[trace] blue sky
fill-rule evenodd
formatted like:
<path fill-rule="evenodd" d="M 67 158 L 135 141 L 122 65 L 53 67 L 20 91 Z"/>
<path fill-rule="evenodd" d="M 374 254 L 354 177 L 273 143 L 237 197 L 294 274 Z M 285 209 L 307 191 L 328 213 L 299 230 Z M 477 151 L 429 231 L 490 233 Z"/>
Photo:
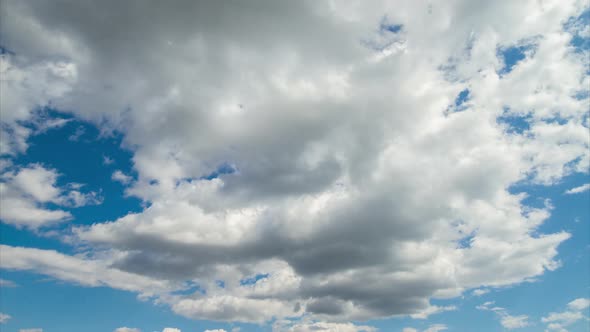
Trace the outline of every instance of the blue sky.
<path fill-rule="evenodd" d="M 348 2 L 328 7 L 313 3 L 221 5 L 184 1 L 164 8 L 155 3 L 130 4 L 82 2 L 68 7 L 31 1 L 5 1 L 0 16 L 0 186 L 0 330 L 9 332 L 140 331 L 291 332 L 590 331 L 590 168 L 589 97 L 590 8 L 574 1 L 549 3 L 502 1 L 484 6 L 461 1 L 450 4 L 392 4 L 373 2 L 361 9 Z"/>

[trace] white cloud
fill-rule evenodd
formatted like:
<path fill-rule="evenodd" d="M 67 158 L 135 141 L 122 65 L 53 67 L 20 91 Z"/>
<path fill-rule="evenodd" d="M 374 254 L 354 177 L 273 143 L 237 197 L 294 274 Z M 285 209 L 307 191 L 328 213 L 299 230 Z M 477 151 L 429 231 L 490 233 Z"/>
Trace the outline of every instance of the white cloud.
<path fill-rule="evenodd" d="M 80 285 L 92 287 L 107 286 L 113 288 L 137 292 L 150 296 L 156 293 L 161 293 L 171 288 L 169 283 L 109 267 L 109 262 L 64 255 L 52 250 L 46 250 L 0 245 L 0 259 L 3 269 L 20 270 L 30 270 L 53 277 L 57 279 L 72 282 Z"/>
<path fill-rule="evenodd" d="M 486 294 L 490 292 L 490 290 L 488 289 L 476 289 L 474 290 L 473 290 L 472 294 L 475 296 L 481 296 Z"/>
<path fill-rule="evenodd" d="M 116 329 L 115 328 L 114 332 L 140 332 L 140 329 L 137 328 L 121 327 Z"/>
<path fill-rule="evenodd" d="M 415 314 L 412 314 L 411 317 L 415 319 L 425 319 L 434 314 L 447 311 L 452 311 L 457 310 L 456 306 L 430 306 L 428 307 L 422 311 Z"/>
<path fill-rule="evenodd" d="M 206 330 L 203 332 L 228 332 L 224 329 L 214 329 L 212 330 Z"/>
<path fill-rule="evenodd" d="M 273 332 L 310 332 L 314 331 L 323 332 L 377 332 L 376 328 L 370 326 L 358 325 L 351 323 L 341 323 L 319 322 L 314 322 L 306 320 L 298 322 L 284 320 L 282 321 L 277 321 L 273 326 Z"/>
<path fill-rule="evenodd" d="M 494 306 L 495 302 L 491 301 L 488 301 L 476 307 L 478 310 L 491 311 L 495 313 L 500 319 L 500 322 L 503 327 L 507 329 L 513 329 L 522 328 L 530 325 L 529 318 L 527 315 L 510 315 L 506 309 L 498 306 Z"/>
<path fill-rule="evenodd" d="M 590 300 L 586 298 L 579 298 L 569 302 L 567 306 L 569 310 L 561 312 L 552 312 L 547 315 L 540 320 L 548 325 L 546 331 L 567 332 L 566 326 L 567 327 L 583 319 L 589 319 L 581 312 L 586 309 L 590 306 Z"/>
<path fill-rule="evenodd" d="M 181 330 L 180 329 L 167 327 L 168 328 L 164 328 L 162 332 L 181 332 Z"/>
<path fill-rule="evenodd" d="M 5 323 L 12 318 L 10 315 L 4 313 L 0 313 L 0 324 L 4 324 Z"/>
<path fill-rule="evenodd" d="M 563 23 L 584 10 L 580 1 L 503 1 L 474 5 L 470 0 L 440 3 L 374 1 L 358 6 L 353 3 L 285 2 L 254 6 L 238 3 L 229 7 L 216 3 L 184 2 L 174 6 L 134 6 L 123 1 L 111 6 L 84 0 L 64 5 L 6 0 L 2 12 L 2 40 L 13 53 L 2 54 L 2 151 L 6 156 L 26 152 L 27 138 L 35 132 L 21 123 L 35 119 L 32 109 L 48 105 L 123 135 L 123 147 L 131 147 L 134 179 L 127 191 L 147 204 L 143 211 L 87 226 L 74 227 L 67 240 L 80 247 L 76 257 L 31 248 L 5 247 L 7 267 L 34 271 L 86 286 L 103 285 L 154 296 L 177 313 L 190 318 L 260 322 L 287 317 L 313 317 L 308 326 L 329 329 L 333 321 L 361 320 L 406 315 L 422 318 L 451 308 L 431 305 L 431 298 L 454 298 L 470 290 L 522 283 L 559 267 L 557 246 L 571 236 L 565 232 L 542 234 L 538 229 L 551 214 L 551 207 L 533 208 L 525 205 L 525 194 L 507 190 L 522 181 L 550 186 L 569 174 L 589 170 L 587 101 L 575 97 L 589 85 L 584 56 L 570 48 L 571 32 L 563 30 Z M 54 184 L 55 172 L 36 170 L 19 181 L 10 171 L 2 188 L 4 222 L 35 228 L 71 218 L 67 211 L 44 209 L 45 202 L 77 206 L 85 201 Z M 499 73 L 504 65 L 496 50 L 529 43 L 536 45 L 509 73 Z M 198 282 L 207 292 L 200 297 L 177 295 L 187 281 Z M 459 92 L 468 88 L 470 97 L 461 112 L 448 112 Z M 382 31 L 383 20 L 404 25 L 398 34 Z M 529 123 L 520 131 L 503 118 L 525 118 Z M 269 275 L 250 285 L 239 282 L 258 274 Z M 505 314 L 517 325 L 527 321 Z M 143 19 L 156 16 L 161 25 Z M 112 18 L 107 25 L 96 17 Z"/>
<path fill-rule="evenodd" d="M 10 280 L 2 279 L 0 279 L 0 287 L 17 287 L 18 285 L 14 282 Z"/>
<path fill-rule="evenodd" d="M 590 183 L 589 183 L 582 185 L 568 190 L 564 193 L 567 194 L 575 194 L 584 192 L 590 190 Z"/>
<path fill-rule="evenodd" d="M 542 322 L 545 323 L 557 322 L 565 326 L 572 324 L 584 317 L 582 313 L 578 311 L 567 311 L 558 313 L 552 312 L 547 316 L 542 318 Z"/>
<path fill-rule="evenodd" d="M 577 310 L 581 311 L 589 307 L 590 305 L 590 299 L 586 298 L 578 298 L 568 303 L 568 307 L 573 310 Z"/>
<path fill-rule="evenodd" d="M 448 327 L 446 325 L 442 324 L 433 324 L 435 325 L 430 325 L 429 327 L 422 331 L 423 332 L 436 332 L 441 331 L 448 330 Z M 403 328 L 402 332 L 419 332 L 419 330 L 409 327 L 405 327 L 407 328 Z"/>
<path fill-rule="evenodd" d="M 108 156 L 103 155 L 103 164 L 106 165 L 112 165 L 114 163 L 114 159 L 113 159 Z"/>
<path fill-rule="evenodd" d="M 33 328 L 29 329 L 20 329 L 19 332 L 43 332 L 43 329 L 39 328 Z"/>
<path fill-rule="evenodd" d="M 530 325 L 527 315 L 517 315 L 519 316 L 504 315 L 501 319 L 501 325 L 507 329 L 513 329 L 522 328 Z"/>
<path fill-rule="evenodd" d="M 2 209 L 0 209 L 0 219 L 6 223 L 21 227 L 35 228 L 60 222 L 70 219 L 72 215 L 68 212 L 60 209 L 50 209 L 44 206 L 49 203 L 65 207 L 76 207 L 100 204 L 103 199 L 95 192 L 82 193 L 79 189 L 83 186 L 75 183 L 70 183 L 63 187 L 57 185 L 58 174 L 56 170 L 45 168 L 39 164 L 32 164 L 13 172 L 7 171 L 0 175 L 0 193 L 2 197 Z"/>
<path fill-rule="evenodd" d="M 121 171 L 120 170 L 116 170 L 112 175 L 112 179 L 115 181 L 117 181 L 123 184 L 129 184 L 133 179 L 132 177 L 125 174 Z"/>

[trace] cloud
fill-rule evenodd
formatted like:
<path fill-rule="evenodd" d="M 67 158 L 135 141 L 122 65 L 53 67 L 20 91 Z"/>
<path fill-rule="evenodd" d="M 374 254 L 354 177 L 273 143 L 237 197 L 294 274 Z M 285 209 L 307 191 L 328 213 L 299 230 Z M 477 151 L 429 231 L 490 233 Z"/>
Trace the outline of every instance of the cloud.
<path fill-rule="evenodd" d="M 19 332 L 43 332 L 43 329 L 39 328 L 34 328 L 30 329 L 20 329 Z"/>
<path fill-rule="evenodd" d="M 215 329 L 211 330 L 206 330 L 203 332 L 227 332 L 226 330 L 222 329 Z"/>
<path fill-rule="evenodd" d="M 46 250 L 0 245 L 0 259 L 3 269 L 20 270 L 30 270 L 62 280 L 85 286 L 94 287 L 107 286 L 113 288 L 137 292 L 147 296 L 151 295 L 155 292 L 161 293 L 172 287 L 167 282 L 153 279 L 143 276 L 130 273 L 109 267 L 108 262 L 64 255 L 52 250 Z"/>
<path fill-rule="evenodd" d="M 475 296 L 481 296 L 486 294 L 490 292 L 490 290 L 488 289 L 476 289 L 474 290 L 473 290 L 472 294 Z"/>
<path fill-rule="evenodd" d="M 114 332 L 140 332 L 140 329 L 134 328 L 125 327 L 121 327 L 116 329 L 115 328 Z"/>
<path fill-rule="evenodd" d="M 429 327 L 422 331 L 423 332 L 435 332 L 447 330 L 448 328 L 446 325 L 442 324 L 433 324 L 435 325 L 430 325 Z M 407 327 L 403 329 L 402 332 L 419 332 L 419 330 L 409 327 Z"/>
<path fill-rule="evenodd" d="M 573 310 L 576 310 L 581 311 L 589 307 L 590 305 L 590 299 L 586 298 L 578 298 L 568 303 L 568 307 Z"/>
<path fill-rule="evenodd" d="M 0 219 L 6 223 L 19 227 L 36 228 L 61 222 L 69 219 L 73 216 L 67 211 L 59 209 L 50 209 L 45 205 L 54 204 L 63 207 L 73 208 L 88 205 L 96 205 L 102 203 L 102 198 L 95 192 L 88 192 L 84 193 L 80 191 L 82 184 L 70 183 L 62 187 L 57 185 L 58 174 L 56 170 L 46 168 L 39 164 L 31 164 L 13 171 L 7 171 L 0 175 L 0 192 L 2 196 L 2 209 L 0 209 Z"/>
<path fill-rule="evenodd" d="M 12 318 L 10 315 L 4 313 L 0 313 L 0 324 L 4 324 L 5 323 Z"/>
<path fill-rule="evenodd" d="M 436 332 L 446 330 L 448 329 L 446 325 L 442 324 L 434 324 L 436 325 L 431 325 L 430 327 L 423 331 L 426 332 Z"/>
<path fill-rule="evenodd" d="M 522 328 L 530 325 L 529 321 L 528 320 L 529 317 L 526 315 L 510 316 L 512 315 L 504 315 L 501 319 L 501 323 L 504 328 L 511 329 Z"/>
<path fill-rule="evenodd" d="M 103 155 L 103 164 L 106 165 L 111 165 L 115 162 L 114 159 L 110 158 L 109 156 Z"/>
<path fill-rule="evenodd" d="M 112 179 L 115 181 L 117 181 L 125 185 L 130 183 L 133 179 L 132 177 L 125 174 L 121 171 L 120 170 L 116 170 L 112 175 Z"/>
<path fill-rule="evenodd" d="M 457 310 L 456 306 L 430 306 L 418 313 L 410 315 L 412 318 L 417 319 L 425 319 L 429 317 L 430 315 L 442 312 L 448 311 L 452 311 Z"/>
<path fill-rule="evenodd" d="M 575 194 L 584 192 L 590 190 L 590 183 L 588 183 L 565 191 L 565 194 Z"/>
<path fill-rule="evenodd" d="M 21 124 L 36 117 L 32 109 L 48 105 L 100 126 L 101 130 L 121 132 L 124 147 L 132 147 L 133 177 L 127 192 L 146 202 L 144 210 L 90 225 L 76 225 L 66 237 L 80 249 L 75 257 L 35 248 L 5 247 L 7 268 L 29 270 L 86 286 L 102 285 L 152 295 L 178 314 L 195 319 L 260 322 L 287 317 L 313 317 L 312 323 L 372 319 L 404 315 L 424 318 L 450 308 L 431 305 L 431 299 L 456 297 L 473 289 L 511 285 L 531 280 L 560 266 L 557 247 L 571 235 L 563 231 L 545 234 L 538 229 L 551 214 L 551 207 L 534 208 L 525 204 L 525 193 L 510 192 L 514 184 L 523 182 L 551 186 L 570 174 L 589 170 L 587 101 L 578 97 L 589 81 L 583 57 L 569 45 L 573 34 L 562 23 L 584 11 L 579 1 L 501 1 L 477 5 L 467 1 L 432 4 L 408 2 L 405 6 L 380 0 L 360 6 L 309 1 L 256 4 L 180 1 L 175 7 L 150 3 L 139 7 L 127 2 L 24 2 L 7 0 L 3 3 L 1 39 L 11 53 L 2 54 L 3 96 L 2 140 L 6 157 L 26 152 L 27 139 L 34 131 Z M 68 211 L 44 209 L 44 203 L 68 200 L 48 175 L 23 187 L 10 172 L 4 185 L 11 209 L 1 216 L 5 222 L 34 228 L 70 219 Z M 532 44 L 534 48 L 506 72 L 496 50 Z M 177 295 L 191 280 L 207 291 L 203 296 Z M 457 112 L 449 111 L 459 95 L 467 89 L 468 97 Z"/>
<path fill-rule="evenodd" d="M 503 327 L 507 329 L 513 329 L 522 328 L 530 325 L 529 318 L 527 315 L 510 315 L 506 309 L 501 307 L 495 306 L 493 301 L 488 301 L 476 307 L 478 310 L 491 311 L 495 313 L 500 319 L 500 322 Z"/>
<path fill-rule="evenodd" d="M 0 287 L 8 287 L 12 288 L 13 287 L 17 287 L 18 285 L 14 282 L 10 280 L 2 279 L 0 279 Z"/>
<path fill-rule="evenodd" d="M 273 326 L 273 332 L 309 332 L 313 331 L 332 332 L 377 332 L 376 328 L 370 326 L 356 325 L 352 323 L 340 323 L 318 322 L 304 321 L 296 322 L 285 320 L 276 322 Z"/>
<path fill-rule="evenodd" d="M 181 332 L 181 330 L 176 328 L 173 328 L 167 327 L 165 328 L 164 328 L 162 332 Z"/>
<path fill-rule="evenodd" d="M 561 312 L 551 312 L 546 316 L 541 318 L 541 322 L 546 323 L 547 325 L 546 331 L 568 332 L 569 331 L 565 328 L 583 319 L 589 319 L 581 312 L 586 309 L 590 306 L 590 299 L 584 298 L 579 298 L 567 303 L 568 310 Z"/>

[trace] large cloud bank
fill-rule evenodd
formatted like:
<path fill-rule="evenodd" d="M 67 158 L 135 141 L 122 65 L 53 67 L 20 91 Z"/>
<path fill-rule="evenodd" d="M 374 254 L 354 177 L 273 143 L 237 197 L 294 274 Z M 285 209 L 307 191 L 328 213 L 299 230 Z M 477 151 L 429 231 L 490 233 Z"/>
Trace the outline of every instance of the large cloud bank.
<path fill-rule="evenodd" d="M 336 2 L 328 1 L 246 2 L 152 1 L 3 1 L 0 12 L 2 139 L 0 147 L 6 161 L 27 149 L 27 138 L 35 132 L 22 122 L 35 122 L 38 107 L 50 107 L 124 135 L 124 147 L 133 151 L 134 179 L 127 178 L 128 192 L 148 203 L 143 211 L 83 227 L 73 222 L 65 238 L 85 252 L 76 256 L 32 248 L 3 246 L 0 255 L 3 268 L 33 271 L 86 286 L 104 285 L 134 292 L 169 305 L 177 314 L 197 319 L 257 322 L 305 316 L 316 327 L 344 326 L 351 331 L 372 329 L 339 322 L 405 315 L 420 317 L 452 308 L 431 306 L 430 299 L 455 297 L 467 290 L 483 286 L 502 286 L 529 280 L 559 266 L 556 249 L 569 233 L 540 234 L 537 229 L 550 214 L 551 206 L 531 207 L 523 204 L 524 195 L 507 190 L 518 181 L 550 186 L 571 173 L 588 171 L 588 62 L 588 54 L 572 45 L 573 38 L 588 38 L 588 29 L 577 18 L 585 10 L 583 1 L 450 1 L 442 3 L 407 1 Z M 46 227 L 69 216 L 44 210 L 38 201 L 67 199 L 52 183 L 55 171 L 38 166 L 4 174 L 6 191 L 32 192 L 19 177 L 35 171 L 55 193 L 35 193 L 26 200 L 43 219 L 32 221 L 15 211 L 3 221 L 22 226 Z M 506 49 L 523 53 L 518 62 L 504 56 Z M 284 328 L 298 331 L 307 329 L 295 323 Z M 199 291 L 177 293 L 198 284 Z"/>

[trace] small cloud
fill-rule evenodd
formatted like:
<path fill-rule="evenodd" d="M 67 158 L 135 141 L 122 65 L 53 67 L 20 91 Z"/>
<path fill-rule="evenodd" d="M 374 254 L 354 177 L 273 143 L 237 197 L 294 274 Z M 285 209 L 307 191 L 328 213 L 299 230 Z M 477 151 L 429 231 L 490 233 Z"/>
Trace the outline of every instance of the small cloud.
<path fill-rule="evenodd" d="M 176 328 L 173 328 L 167 327 L 165 328 L 164 328 L 162 332 L 181 332 L 181 330 Z"/>
<path fill-rule="evenodd" d="M 582 193 L 589 190 L 590 188 L 590 183 L 588 183 L 583 185 L 582 185 L 568 190 L 563 193 L 568 195 Z"/>
<path fill-rule="evenodd" d="M 488 289 L 477 289 L 472 292 L 472 295 L 477 296 L 481 296 L 490 292 L 490 290 Z"/>
<path fill-rule="evenodd" d="M 20 329 L 19 332 L 43 332 L 43 329 L 39 328 L 34 328 L 30 329 Z"/>
<path fill-rule="evenodd" d="M 116 170 L 112 175 L 112 180 L 119 182 L 126 185 L 127 184 L 129 184 L 133 179 L 132 177 L 125 174 L 121 171 L 120 170 Z"/>
<path fill-rule="evenodd" d="M 590 305 L 590 299 L 586 298 L 578 298 L 568 303 L 568 307 L 573 310 L 578 310 L 580 311 L 585 309 L 589 307 Z"/>
<path fill-rule="evenodd" d="M 501 307 L 495 306 L 493 301 L 489 301 L 475 307 L 476 309 L 486 311 L 491 311 L 495 313 L 500 317 L 500 322 L 503 327 L 507 329 L 513 329 L 525 327 L 530 325 L 527 315 L 518 315 L 516 316 L 510 315 L 506 309 Z"/>
<path fill-rule="evenodd" d="M 114 163 L 114 159 L 111 158 L 107 156 L 103 155 L 103 164 L 106 165 L 110 165 Z"/>
<path fill-rule="evenodd" d="M 435 325 L 431 325 L 426 329 L 421 332 L 437 332 L 445 330 L 449 329 L 448 328 L 446 325 L 442 324 L 433 324 Z M 403 329 L 402 332 L 420 332 L 420 331 L 414 328 L 410 327 L 407 327 Z"/>
<path fill-rule="evenodd" d="M 140 332 L 140 329 L 136 328 L 122 327 L 115 329 L 114 332 Z"/>
<path fill-rule="evenodd" d="M 10 315 L 2 313 L 0 313 L 0 324 L 4 324 L 5 323 L 10 319 L 13 318 Z"/>
<path fill-rule="evenodd" d="M 57 118 L 53 119 L 38 119 L 38 121 L 34 121 L 35 128 L 35 132 L 38 133 L 43 133 L 49 130 L 59 128 L 71 121 L 71 119 Z"/>
<path fill-rule="evenodd" d="M 501 323 L 504 328 L 509 329 L 523 328 L 524 327 L 529 326 L 528 317 L 527 315 L 523 315 L 513 316 L 506 314 L 501 318 Z"/>
<path fill-rule="evenodd" d="M 78 141 L 81 136 L 86 132 L 85 128 L 81 126 L 79 126 L 73 134 L 68 137 L 68 140 L 73 141 Z"/>
<path fill-rule="evenodd" d="M 227 332 L 226 330 L 222 329 L 217 329 L 209 330 L 210 329 L 203 331 L 205 332 Z"/>
<path fill-rule="evenodd" d="M 439 313 L 447 311 L 453 311 L 457 309 L 456 306 L 429 306 L 429 307 L 415 314 L 410 315 L 411 318 L 416 319 L 425 319 L 429 317 L 430 315 Z"/>
<path fill-rule="evenodd" d="M 436 332 L 446 330 L 448 329 L 446 325 L 442 324 L 433 324 L 435 325 L 431 325 L 430 327 L 423 331 L 424 332 Z"/>
<path fill-rule="evenodd" d="M 14 282 L 9 280 L 1 279 L 0 280 L 0 287 L 9 288 L 17 287 L 18 285 Z"/>

